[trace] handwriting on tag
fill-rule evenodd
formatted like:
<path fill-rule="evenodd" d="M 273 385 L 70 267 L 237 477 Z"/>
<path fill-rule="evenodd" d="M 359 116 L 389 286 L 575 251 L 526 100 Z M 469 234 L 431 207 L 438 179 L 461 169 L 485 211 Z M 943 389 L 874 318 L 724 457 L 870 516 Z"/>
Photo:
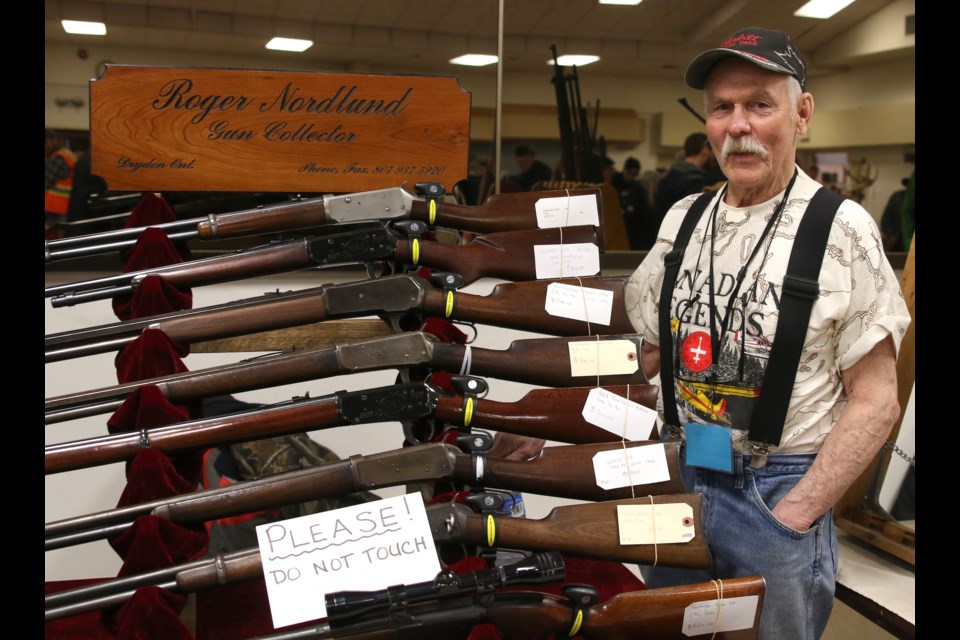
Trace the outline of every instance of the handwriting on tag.
<path fill-rule="evenodd" d="M 596 387 L 590 390 L 582 411 L 582 415 L 587 422 L 620 436 L 626 440 L 636 441 L 649 439 L 656 422 L 657 414 L 654 410 L 611 392 L 601 387 Z"/>
<path fill-rule="evenodd" d="M 600 289 L 556 283 L 550 283 L 547 288 L 544 310 L 550 315 L 589 322 L 606 326 L 610 326 L 614 295 L 613 292 Z"/>
<path fill-rule="evenodd" d="M 750 595 L 737 597 L 708 600 L 692 603 L 685 608 L 682 626 L 682 630 L 685 635 L 691 636 L 753 628 L 759 601 L 759 595 Z"/>
<path fill-rule="evenodd" d="M 536 245 L 533 247 L 534 251 L 536 278 L 541 279 L 596 275 L 600 273 L 599 248 L 593 243 L 574 243 L 570 244 Z"/>
<path fill-rule="evenodd" d="M 684 503 L 666 503 L 664 504 L 638 505 L 617 505 L 620 544 L 664 544 L 689 542 L 695 537 L 693 507 Z"/>
<path fill-rule="evenodd" d="M 635 486 L 668 481 L 670 477 L 664 445 L 663 443 L 598 452 L 592 459 L 597 487 L 607 490 L 630 486 Z"/>
<path fill-rule="evenodd" d="M 595 339 L 570 342 L 568 346 L 571 368 L 571 376 L 626 375 L 635 373 L 639 370 L 638 349 L 635 343 L 629 340 L 603 340 Z"/>
<path fill-rule="evenodd" d="M 535 204 L 538 228 L 549 228 L 586 225 L 599 226 L 599 215 L 596 196 L 592 195 L 575 195 L 577 196 L 541 198 Z"/>

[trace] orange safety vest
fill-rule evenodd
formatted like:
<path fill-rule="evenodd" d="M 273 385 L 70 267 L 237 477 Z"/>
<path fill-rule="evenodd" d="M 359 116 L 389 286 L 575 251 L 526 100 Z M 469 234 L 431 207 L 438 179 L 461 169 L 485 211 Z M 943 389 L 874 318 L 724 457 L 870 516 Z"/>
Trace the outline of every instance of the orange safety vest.
<path fill-rule="evenodd" d="M 61 156 L 69 167 L 70 171 L 66 177 L 56 182 L 54 186 L 45 191 L 45 212 L 63 215 L 67 214 L 69 202 L 73 184 L 74 172 L 74 168 L 76 160 L 76 156 L 70 149 L 60 149 L 52 154 L 51 159 L 55 156 Z"/>

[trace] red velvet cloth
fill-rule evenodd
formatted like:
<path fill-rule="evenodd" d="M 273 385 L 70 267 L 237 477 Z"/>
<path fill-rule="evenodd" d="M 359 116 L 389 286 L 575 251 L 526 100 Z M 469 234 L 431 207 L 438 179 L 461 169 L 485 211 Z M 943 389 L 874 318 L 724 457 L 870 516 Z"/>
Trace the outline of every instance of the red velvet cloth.
<path fill-rule="evenodd" d="M 158 275 L 147 275 L 140 283 L 133 293 L 114 297 L 112 301 L 112 308 L 119 320 L 124 321 L 169 313 L 192 308 L 192 294 L 190 289 L 180 290 L 170 284 Z"/>
<path fill-rule="evenodd" d="M 154 192 L 145 192 L 124 223 L 123 228 L 136 228 L 173 222 L 177 220 L 176 216 L 170 204 L 162 195 Z M 191 260 L 191 254 L 186 242 L 178 242 L 174 246 L 179 258 L 169 263 Z M 125 263 L 130 262 L 130 257 L 136 250 L 136 246 L 120 251 L 121 260 Z"/>
<path fill-rule="evenodd" d="M 115 638 L 123 640 L 194 640 L 194 636 L 181 619 L 181 615 L 187 601 L 187 595 L 178 594 L 153 586 L 137 588 L 131 599 L 117 609 L 102 612 L 103 625 L 114 633 Z"/>
<path fill-rule="evenodd" d="M 184 478 L 177 470 L 168 456 L 162 452 L 154 449 L 142 449 L 135 457 L 127 470 L 127 481 L 117 505 L 118 508 L 150 502 L 196 491 L 198 484 Z"/>
<path fill-rule="evenodd" d="M 104 627 L 99 610 L 45 622 L 45 640 L 114 640 L 115 636 Z M 94 578 L 90 579 L 52 581 L 45 583 L 45 596 L 56 593 L 103 582 L 111 578 Z"/>
<path fill-rule="evenodd" d="M 137 338 L 120 351 L 114 360 L 118 381 L 121 384 L 181 373 L 188 371 L 182 359 L 189 354 L 189 349 L 171 339 L 161 329 L 145 329 Z"/>
<path fill-rule="evenodd" d="M 135 575 L 192 561 L 202 557 L 207 553 L 209 538 L 202 524 L 192 530 L 159 517 L 146 515 L 138 517 L 129 528 L 119 535 L 109 540 L 110 545 L 125 562 L 117 575 L 121 577 Z"/>
<path fill-rule="evenodd" d="M 155 385 L 147 385 L 134 391 L 108 420 L 108 430 L 112 433 L 122 433 L 137 432 L 184 422 L 190 420 L 190 413 L 188 409 L 171 404 Z M 203 449 L 197 449 L 167 454 L 177 473 L 195 488 L 200 484 Z M 152 481 L 145 478 L 148 483 Z"/>
<path fill-rule="evenodd" d="M 134 390 L 108 420 L 107 424 L 110 434 L 135 431 L 154 428 L 187 421 L 190 419 L 189 411 L 169 402 L 157 386 L 153 385 L 145 385 Z"/>

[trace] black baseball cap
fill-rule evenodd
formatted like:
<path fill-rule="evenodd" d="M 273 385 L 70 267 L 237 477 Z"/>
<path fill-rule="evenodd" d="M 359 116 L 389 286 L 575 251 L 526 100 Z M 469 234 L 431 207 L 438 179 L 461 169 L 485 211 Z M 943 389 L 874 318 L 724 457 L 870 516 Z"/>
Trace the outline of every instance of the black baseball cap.
<path fill-rule="evenodd" d="M 708 50 L 695 57 L 687 68 L 684 78 L 687 85 L 696 89 L 703 90 L 710 70 L 717 62 L 726 57 L 736 57 L 768 70 L 793 76 L 799 81 L 801 88 L 805 88 L 805 65 L 799 54 L 792 45 L 789 36 L 781 31 L 750 27 L 738 31 L 727 38 L 720 47 Z"/>

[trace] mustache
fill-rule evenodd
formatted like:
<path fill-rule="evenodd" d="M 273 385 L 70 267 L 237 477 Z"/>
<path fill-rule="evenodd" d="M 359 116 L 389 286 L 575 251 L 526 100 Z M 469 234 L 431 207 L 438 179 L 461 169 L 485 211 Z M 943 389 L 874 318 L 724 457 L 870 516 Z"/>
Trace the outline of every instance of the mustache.
<path fill-rule="evenodd" d="M 724 160 L 731 154 L 754 154 L 759 156 L 765 160 L 768 156 L 767 150 L 752 136 L 733 137 L 727 136 L 724 141 L 721 151 L 721 155 Z"/>

